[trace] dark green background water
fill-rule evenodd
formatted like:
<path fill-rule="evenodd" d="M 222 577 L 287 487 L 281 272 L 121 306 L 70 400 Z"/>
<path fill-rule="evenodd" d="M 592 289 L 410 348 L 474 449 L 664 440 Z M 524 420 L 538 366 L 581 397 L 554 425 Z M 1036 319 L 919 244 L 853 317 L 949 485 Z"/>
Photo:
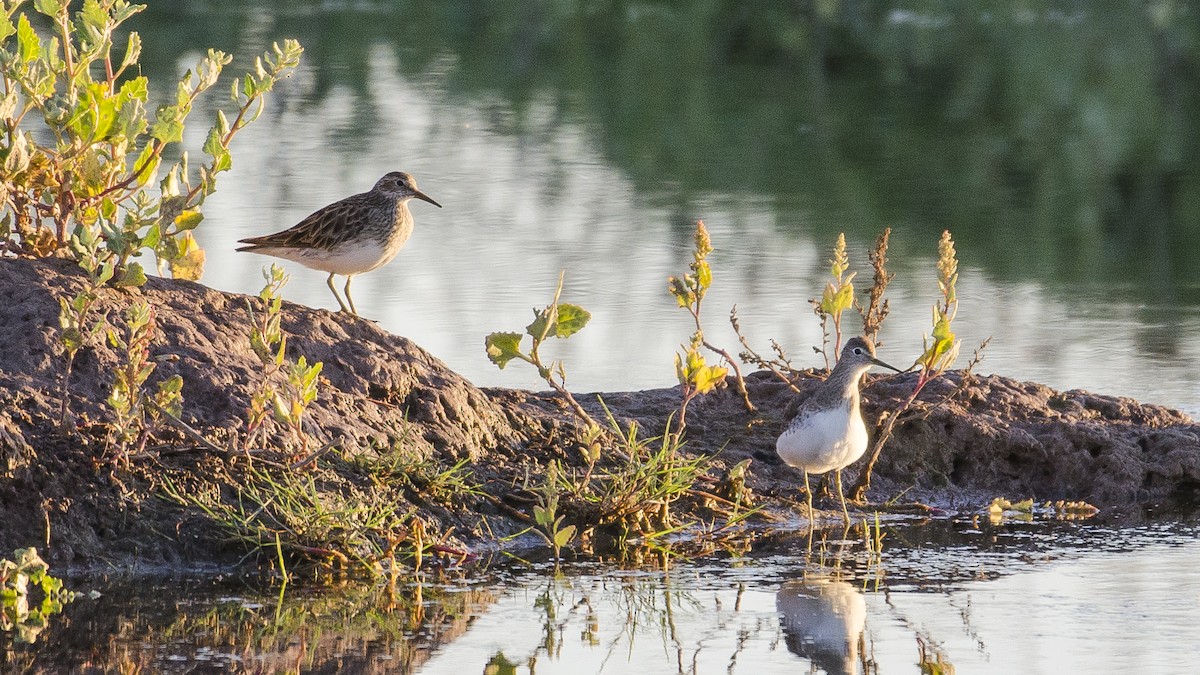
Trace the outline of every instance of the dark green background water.
<path fill-rule="evenodd" d="M 686 268 L 693 219 L 704 218 L 718 247 L 707 319 L 713 341 L 734 346 L 724 317 L 735 302 L 757 348 L 776 338 L 804 365 L 820 331 L 805 301 L 821 293 L 829 250 L 838 232 L 847 232 L 855 267 L 867 281 L 866 249 L 883 228 L 892 227 L 895 282 L 884 356 L 901 364 L 917 354 L 936 292 L 931 264 L 941 230 L 953 231 L 962 264 L 960 331 L 968 349 L 994 335 L 983 369 L 1069 388 L 1084 387 L 1197 410 L 1200 311 L 1200 176 L 1194 168 L 1200 118 L 1197 14 L 1188 3 L 820 2 L 463 2 L 157 2 L 133 24 L 143 35 L 147 75 L 168 82 L 211 46 L 236 54 L 235 71 L 279 37 L 297 37 L 307 48 L 301 72 L 278 87 L 266 115 L 235 144 L 235 171 L 223 179 L 199 234 L 209 253 L 208 284 L 256 292 L 263 258 L 231 252 L 237 238 L 286 228 L 322 205 L 367 188 L 387 170 L 407 169 L 445 209 L 415 203 L 417 234 L 392 265 L 355 281 L 358 308 L 390 330 L 412 337 L 480 384 L 534 385 L 533 373 L 495 370 L 483 357 L 482 335 L 526 325 L 529 307 L 547 302 L 559 269 L 567 268 L 567 297 L 594 311 L 594 323 L 562 351 L 574 388 L 611 390 L 672 384 L 671 354 L 689 335 L 686 317 L 665 294 L 665 276 Z M 321 274 L 292 266 L 289 299 L 334 308 Z M 195 123 L 189 137 L 198 148 L 204 130 Z"/>

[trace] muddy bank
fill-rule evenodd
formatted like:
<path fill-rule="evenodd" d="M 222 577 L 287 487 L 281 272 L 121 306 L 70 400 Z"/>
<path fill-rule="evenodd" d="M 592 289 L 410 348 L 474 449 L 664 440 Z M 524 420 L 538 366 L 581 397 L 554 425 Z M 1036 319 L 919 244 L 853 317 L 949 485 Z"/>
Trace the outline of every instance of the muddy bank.
<path fill-rule="evenodd" d="M 164 479 L 195 493 L 208 491 L 233 500 L 242 465 L 168 426 L 157 431 L 147 449 L 127 467 L 113 467 L 107 427 L 111 414 L 103 404 L 122 356 L 100 341 L 80 351 L 67 389 L 74 422 L 64 429 L 57 423 L 64 363 L 58 341 L 59 301 L 83 287 L 83 277 L 67 261 L 0 260 L 1 338 L 6 346 L 0 362 L 0 550 L 37 544 L 54 563 L 189 564 L 235 559 L 246 549 L 229 543 L 202 512 L 163 498 Z M 322 489 L 344 495 L 377 495 L 387 481 L 354 471 L 355 461 L 402 449 L 407 457 L 441 468 L 461 461 L 482 494 L 436 500 L 418 483 L 386 486 L 388 499 L 403 501 L 451 547 L 483 546 L 525 527 L 531 503 L 520 487 L 553 459 L 580 466 L 575 422 L 566 408 L 548 395 L 514 390 L 477 388 L 416 345 L 365 320 L 285 303 L 282 322 L 289 357 L 324 362 L 320 391 L 308 414 L 314 442 L 336 448 L 314 465 Z M 908 489 L 908 496 L 949 505 L 973 504 L 996 495 L 1081 499 L 1103 506 L 1196 500 L 1200 494 L 1200 427 L 1179 411 L 1078 391 L 1062 392 L 997 376 L 974 377 L 964 384 L 957 373 L 927 386 L 914 413 L 901 420 L 876 469 L 871 498 L 883 500 Z M 239 445 L 251 397 L 264 376 L 250 345 L 251 307 L 261 310 L 260 300 L 215 291 L 199 284 L 153 278 L 142 290 L 101 290 L 100 308 L 119 326 L 122 309 L 136 296 L 154 306 L 161 334 L 150 350 L 158 365 L 150 384 L 177 374 L 183 377 L 183 420 L 219 448 Z M 792 512 L 802 477 L 776 459 L 772 446 L 790 411 L 815 379 L 799 381 L 800 395 L 763 372 L 748 376 L 749 393 L 761 412 L 749 416 L 730 388 L 692 403 L 685 454 L 715 455 L 713 477 L 744 459 L 753 459 L 747 485 L 775 511 Z M 680 400 L 677 389 L 602 394 L 603 400 L 621 421 L 637 420 L 647 435 L 659 434 Z M 864 390 L 865 416 L 872 422 L 896 408 L 912 389 L 912 376 L 873 377 Z M 679 503 L 699 519 L 713 518 L 699 499 Z M 603 415 L 595 394 L 578 397 L 597 418 Z M 282 449 L 290 439 L 278 429 L 271 444 Z M 932 406 L 960 386 L 962 390 L 944 405 Z"/>

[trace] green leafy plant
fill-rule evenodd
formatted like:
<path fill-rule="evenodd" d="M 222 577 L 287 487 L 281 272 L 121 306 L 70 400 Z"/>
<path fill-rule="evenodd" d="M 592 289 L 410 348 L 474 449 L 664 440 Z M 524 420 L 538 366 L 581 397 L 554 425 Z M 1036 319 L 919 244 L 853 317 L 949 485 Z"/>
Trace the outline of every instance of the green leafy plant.
<path fill-rule="evenodd" d="M 687 402 L 697 394 L 706 393 L 717 386 L 723 385 L 728 369 L 724 367 L 707 366 L 700 351 L 701 346 L 718 355 L 734 370 L 739 391 L 748 412 L 755 412 L 737 361 L 726 351 L 705 340 L 701 320 L 702 303 L 712 283 L 712 270 L 707 258 L 713 251 L 710 235 L 702 221 L 697 221 L 694 233 L 693 261 L 689 266 L 690 271 L 681 277 L 668 276 L 668 290 L 680 307 L 688 311 L 695 323 L 695 331 L 683 357 L 676 355 L 676 369 L 684 389 L 684 398 L 679 419 L 680 427 L 684 425 Z"/>
<path fill-rule="evenodd" d="M 854 307 L 855 303 L 853 282 L 856 272 L 848 272 L 849 262 L 844 233 L 839 233 L 834 249 L 833 257 L 830 262 L 833 280 L 827 284 L 820 299 L 811 299 L 810 303 L 814 309 L 814 313 L 820 318 L 822 331 L 822 345 L 819 351 L 824 356 L 826 368 L 830 368 L 830 359 L 827 347 L 829 340 L 829 324 L 832 323 L 834 336 L 833 351 L 835 360 L 840 353 L 842 336 L 841 319 L 843 312 Z"/>
<path fill-rule="evenodd" d="M 900 416 L 911 407 L 923 388 L 932 380 L 942 375 L 956 360 L 961 344 L 952 329 L 952 322 L 957 314 L 958 302 L 956 291 L 958 276 L 958 261 L 950 231 L 944 231 L 938 245 L 937 275 L 939 291 L 942 297 L 932 308 L 932 335 L 922 335 L 923 350 L 913 366 L 919 368 L 917 381 L 912 392 L 900 408 L 891 415 L 873 442 L 869 459 L 853 489 L 853 500 L 862 501 L 868 489 L 872 472 L 884 445 L 892 435 L 896 423 Z"/>
<path fill-rule="evenodd" d="M 299 445 L 302 453 L 307 455 L 309 450 L 309 437 L 303 427 L 304 415 L 309 405 L 316 399 L 322 362 L 316 362 L 310 365 L 302 354 L 296 361 L 286 368 L 286 385 L 281 392 L 277 390 L 273 400 L 273 411 L 276 422 L 288 428 L 292 433 L 294 439 Z"/>
<path fill-rule="evenodd" d="M 834 325 L 835 341 L 835 354 L 840 353 L 842 313 L 853 307 L 861 314 L 863 326 L 862 334 L 874 341 L 891 309 L 884 293 L 895 275 L 887 270 L 887 253 L 891 232 L 889 228 L 879 235 L 869 256 L 874 272 L 872 287 L 864 291 L 868 301 L 865 308 L 854 298 L 853 279 L 856 273 L 848 272 L 849 263 L 844 234 L 840 234 L 834 248 L 834 256 L 830 263 L 833 280 L 827 285 L 820 300 L 811 299 L 810 303 L 821 321 L 822 331 L 822 346 L 814 351 L 822 353 L 827 370 L 829 366 L 828 348 L 830 323 Z M 730 322 L 743 347 L 740 356 L 743 362 L 766 369 L 799 394 L 794 382 L 799 374 L 781 346 L 774 339 L 770 343 L 774 356 L 767 358 L 756 352 L 742 331 L 735 307 L 730 316 Z"/>
<path fill-rule="evenodd" d="M 682 399 L 679 411 L 677 429 L 672 433 L 681 437 L 686 428 L 686 414 L 689 403 L 698 396 L 710 392 L 722 384 L 728 372 L 726 368 L 708 364 L 701 350 L 703 343 L 702 335 L 699 331 L 693 335 L 691 343 L 685 347 L 683 354 L 675 353 L 676 374 L 682 390 Z"/>
<path fill-rule="evenodd" d="M 279 265 L 273 264 L 262 272 L 266 283 L 258 295 L 263 304 L 263 311 L 258 313 L 247 299 L 247 309 L 251 318 L 250 346 L 264 367 L 259 389 L 252 396 L 247 415 L 246 433 L 243 450 L 248 456 L 252 443 L 265 431 L 264 424 L 269 416 L 278 424 L 289 430 L 302 453 L 307 454 L 309 449 L 309 437 L 304 428 L 304 413 L 317 396 L 320 374 L 323 366 L 321 362 L 309 363 L 303 355 L 290 365 L 286 360 L 287 340 L 281 329 L 282 311 L 281 289 L 290 279 Z"/>
<path fill-rule="evenodd" d="M 599 426 L 566 388 L 566 373 L 562 360 L 545 362 L 539 350 L 549 338 L 566 339 L 583 329 L 591 319 L 591 314 L 579 305 L 560 302 L 564 273 L 560 273 L 557 286 L 550 304 L 541 309 L 533 308 L 534 319 L 525 329 L 525 333 L 511 332 L 494 332 L 485 337 L 485 348 L 489 359 L 501 369 L 514 359 L 529 363 L 537 369 L 539 375 L 571 408 L 574 413 L 590 428 Z M 521 344 L 525 336 L 531 337 L 531 345 L 528 351 L 522 351 Z"/>
<path fill-rule="evenodd" d="M 572 524 L 563 525 L 565 516 L 559 514 L 559 476 L 561 469 L 557 461 L 553 460 L 546 466 L 546 475 L 544 483 L 533 491 L 539 502 L 533 507 L 535 527 L 535 532 L 544 539 L 553 550 L 556 563 L 561 561 L 561 549 L 571 543 L 576 533 L 576 526 Z"/>
<path fill-rule="evenodd" d="M 49 575 L 49 566 L 39 555 L 36 548 L 15 549 L 12 560 L 5 558 L 0 559 L 0 631 L 16 631 L 16 642 L 33 644 L 40 632 L 46 628 L 50 617 L 61 612 L 64 604 L 73 600 L 77 595 L 65 589 L 62 579 Z M 34 590 L 40 591 L 41 599 L 37 606 L 30 607 Z"/>
<path fill-rule="evenodd" d="M 226 481 L 235 494 L 225 497 L 218 490 L 198 491 L 185 489 L 168 478 L 162 479 L 165 497 L 181 505 L 196 507 L 215 523 L 231 541 L 245 545 L 250 553 L 272 561 L 277 560 L 282 552 L 299 561 L 344 569 L 352 564 L 373 574 L 377 572 L 380 561 L 391 557 L 395 543 L 412 518 L 412 511 L 401 511 L 402 500 L 386 491 L 362 493 L 343 483 L 319 483 L 312 474 L 302 475 L 290 470 L 249 465 L 236 479 L 231 477 Z"/>
<path fill-rule="evenodd" d="M 127 460 L 130 442 L 135 445 L 137 453 L 141 453 L 163 410 L 178 419 L 182 409 L 182 376 L 175 375 L 159 383 L 154 393 L 150 394 L 145 391 L 145 383 L 156 368 L 156 363 L 150 356 L 150 346 L 158 333 L 154 310 L 147 302 L 135 302 L 125 313 L 126 325 L 122 335 L 112 329 L 107 334 L 111 346 L 122 351 L 124 356 L 122 365 L 115 370 L 113 387 L 106 402 L 115 414 L 112 429 L 116 442 L 117 458 Z"/>
<path fill-rule="evenodd" d="M 80 349 L 94 341 L 107 325 L 107 314 L 103 313 L 96 317 L 92 317 L 92 311 L 99 299 L 99 289 L 112 278 L 114 271 L 111 263 L 104 264 L 100 262 L 100 240 L 92 230 L 84 230 L 71 240 L 71 244 L 87 277 L 84 287 L 69 300 L 64 297 L 59 297 L 60 308 L 59 319 L 60 328 L 59 339 L 65 364 L 60 389 L 60 424 L 65 424 L 69 413 L 69 384 L 75 358 Z"/>
<path fill-rule="evenodd" d="M 114 54 L 114 38 L 122 24 L 145 8 L 122 0 L 87 0 L 72 14 L 68 0 L 36 0 L 32 6 L 51 25 L 51 35 L 40 35 L 19 1 L 7 0 L 0 16 L 0 114 L 6 123 L 0 131 L 0 157 L 6 178 L 2 192 L 4 215 L 0 222 L 0 244 L 9 251 L 42 257 L 67 246 L 70 238 L 104 241 L 95 260 L 80 261 L 112 267 L 107 283 L 137 287 L 146 281 L 142 265 L 133 259 L 150 250 L 177 278 L 199 278 L 204 258 L 190 231 L 201 222 L 200 204 L 215 190 L 217 175 L 233 166 L 229 148 L 232 138 L 262 112 L 265 93 L 297 65 L 302 48 L 292 39 L 273 46 L 232 89 L 233 121 L 220 110 L 203 146 L 208 161 L 192 170 L 186 152 L 167 170 L 157 190 L 151 187 L 168 148 L 182 143 L 185 122 L 199 96 L 215 85 L 231 57 L 213 49 L 178 81 L 173 98 L 150 114 L 150 84 L 140 73 L 141 40 L 136 32 L 128 33 L 121 55 Z"/>

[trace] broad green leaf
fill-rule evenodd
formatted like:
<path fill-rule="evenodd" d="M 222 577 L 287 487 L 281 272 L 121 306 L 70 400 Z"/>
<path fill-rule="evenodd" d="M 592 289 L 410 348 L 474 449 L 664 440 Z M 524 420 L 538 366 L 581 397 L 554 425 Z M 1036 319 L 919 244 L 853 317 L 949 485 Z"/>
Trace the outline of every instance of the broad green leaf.
<path fill-rule="evenodd" d="M 142 99 L 128 97 L 120 106 L 111 136 L 115 138 L 124 139 L 127 143 L 143 134 L 147 127 Z"/>
<path fill-rule="evenodd" d="M 553 319 L 553 306 L 549 306 L 540 310 L 534 308 L 535 319 L 526 328 L 526 333 L 536 340 L 540 340 L 545 336 L 549 334 Z"/>
<path fill-rule="evenodd" d="M 694 372 L 694 385 L 699 393 L 704 394 L 708 393 L 722 382 L 728 372 L 726 368 L 717 366 L 705 366 Z"/>
<path fill-rule="evenodd" d="M 127 80 L 123 82 L 119 90 L 119 94 L 122 98 L 122 103 L 130 99 L 136 99 L 142 101 L 148 100 L 148 79 L 144 76 L 139 76 Z"/>
<path fill-rule="evenodd" d="M 199 225 L 204 220 L 204 215 L 200 212 L 196 210 L 185 210 L 173 219 L 177 231 L 181 232 L 193 229 Z"/>
<path fill-rule="evenodd" d="M 128 37 L 126 51 L 121 64 L 120 68 L 124 68 L 136 63 L 140 57 L 141 49 L 141 42 L 139 34 L 135 32 L 131 32 Z"/>
<path fill-rule="evenodd" d="M 113 15 L 113 19 L 116 24 L 122 23 L 132 16 L 144 10 L 147 5 L 143 4 L 128 4 L 123 6 L 119 5 L 114 8 Z"/>
<path fill-rule="evenodd" d="M 164 105 L 157 108 L 156 118 L 150 129 L 151 136 L 165 144 L 182 141 L 183 135 L 183 115 L 179 106 L 173 105 Z"/>
<path fill-rule="evenodd" d="M 144 270 L 139 262 L 133 261 L 128 263 L 125 269 L 113 282 L 113 286 L 120 287 L 139 287 L 145 284 L 147 280 Z"/>
<path fill-rule="evenodd" d="M 161 160 L 160 156 L 155 151 L 156 145 L 153 143 L 147 143 L 133 165 L 132 170 L 137 172 L 135 184 L 139 186 L 151 181 L 156 173 Z"/>
<path fill-rule="evenodd" d="M 485 344 L 488 358 L 502 370 L 513 358 L 523 358 L 520 349 L 520 343 L 523 336 L 519 333 L 509 332 L 495 332 L 485 337 Z"/>
<path fill-rule="evenodd" d="M 205 253 L 199 246 L 190 231 L 178 235 L 174 238 L 179 244 L 179 255 L 168 260 L 171 273 L 174 278 L 193 281 L 197 281 L 201 278 L 206 257 Z"/>
<path fill-rule="evenodd" d="M 109 19 L 108 13 L 97 0 L 85 0 L 82 8 L 77 15 L 82 22 L 84 26 L 94 29 L 98 33 L 102 34 L 107 26 Z"/>
<path fill-rule="evenodd" d="M 556 324 L 554 325 L 556 338 L 566 338 L 576 333 L 587 325 L 591 317 L 591 313 L 577 305 L 568 303 L 560 303 L 558 307 Z"/>
<path fill-rule="evenodd" d="M 548 510 L 540 506 L 537 505 L 533 506 L 535 522 L 543 527 L 551 523 L 551 518 Z"/>
<path fill-rule="evenodd" d="M 566 546 L 574 537 L 576 530 L 576 525 L 567 525 L 567 526 L 557 531 L 554 536 L 554 542 L 556 547 L 559 548 Z"/>
<path fill-rule="evenodd" d="M 17 28 L 18 54 L 21 60 L 27 63 L 34 61 L 40 55 L 41 49 L 41 44 L 37 34 L 34 30 L 25 14 L 21 14 L 18 20 Z"/>
<path fill-rule="evenodd" d="M 217 125 L 211 128 L 203 147 L 204 152 L 213 157 L 212 172 L 213 174 L 228 170 L 232 166 L 231 155 L 222 143 L 224 134 L 220 130 L 221 123 L 219 120 Z"/>
<path fill-rule="evenodd" d="M 3 16 L 0 12 L 0 43 L 2 43 L 8 39 L 12 35 L 16 32 L 16 29 L 7 16 Z"/>
<path fill-rule="evenodd" d="M 47 16 L 55 17 L 62 11 L 66 4 L 65 0 L 34 0 L 34 6 L 35 10 Z"/>
<path fill-rule="evenodd" d="M 847 283 L 838 289 L 833 299 L 833 311 L 829 313 L 836 314 L 845 311 L 851 308 L 853 304 L 854 290 L 852 284 Z"/>
<path fill-rule="evenodd" d="M 149 229 L 143 238 L 141 243 L 142 247 L 150 249 L 155 249 L 158 245 L 161 238 L 161 226 L 156 221 Z"/>

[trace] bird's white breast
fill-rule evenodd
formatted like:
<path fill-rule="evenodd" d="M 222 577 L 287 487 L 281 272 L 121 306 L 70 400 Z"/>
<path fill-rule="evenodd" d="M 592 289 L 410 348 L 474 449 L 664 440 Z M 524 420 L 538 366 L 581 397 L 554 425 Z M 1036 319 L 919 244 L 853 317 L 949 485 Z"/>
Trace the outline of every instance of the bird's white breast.
<path fill-rule="evenodd" d="M 331 249 L 282 249 L 270 252 L 270 254 L 298 262 L 310 268 L 341 275 L 359 274 L 373 270 L 389 262 L 398 253 L 399 247 L 390 250 L 380 242 L 366 242 L 360 241 L 341 244 Z"/>
<path fill-rule="evenodd" d="M 796 419 L 778 439 L 776 448 L 779 455 L 787 464 L 810 473 L 822 473 L 847 466 L 862 456 L 866 449 L 868 440 L 867 430 L 857 407 L 848 405 L 841 408 L 812 412 Z"/>

